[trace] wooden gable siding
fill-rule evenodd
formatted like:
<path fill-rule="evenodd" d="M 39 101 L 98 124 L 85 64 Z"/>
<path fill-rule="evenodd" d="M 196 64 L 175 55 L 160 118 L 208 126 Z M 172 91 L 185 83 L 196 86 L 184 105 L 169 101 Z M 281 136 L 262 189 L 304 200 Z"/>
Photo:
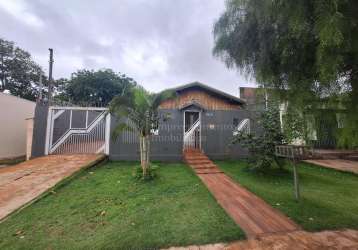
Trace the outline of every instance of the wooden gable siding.
<path fill-rule="evenodd" d="M 178 109 L 190 103 L 194 102 L 200 104 L 204 108 L 208 110 L 236 110 L 241 108 L 239 104 L 232 103 L 227 100 L 211 95 L 205 91 L 201 90 L 189 90 L 191 91 L 186 91 L 179 94 L 177 98 L 164 101 L 159 107 L 161 109 Z"/>

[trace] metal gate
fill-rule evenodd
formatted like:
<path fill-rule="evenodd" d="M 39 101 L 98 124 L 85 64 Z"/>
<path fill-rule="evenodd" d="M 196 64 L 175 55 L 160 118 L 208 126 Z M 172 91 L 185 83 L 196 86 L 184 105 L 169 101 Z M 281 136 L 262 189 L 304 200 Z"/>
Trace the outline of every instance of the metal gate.
<path fill-rule="evenodd" d="M 79 107 L 50 107 L 48 112 L 46 141 L 46 145 L 45 154 L 79 154 L 102 153 L 108 154 L 109 152 L 110 115 L 107 108 Z"/>

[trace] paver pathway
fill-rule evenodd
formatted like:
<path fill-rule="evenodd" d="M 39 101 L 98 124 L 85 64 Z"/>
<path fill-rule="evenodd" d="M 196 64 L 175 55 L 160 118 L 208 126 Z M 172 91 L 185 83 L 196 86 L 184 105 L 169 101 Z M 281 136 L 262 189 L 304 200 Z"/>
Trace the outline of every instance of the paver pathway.
<path fill-rule="evenodd" d="M 174 247 L 168 248 L 168 250 L 279 250 L 319 250 L 323 249 L 336 250 L 340 249 L 345 250 L 354 250 L 358 249 L 358 231 L 354 230 L 344 230 L 340 231 L 327 231 L 312 233 L 301 231 L 297 231 L 289 233 L 268 235 L 254 239 L 250 239 L 227 244 L 222 243 L 205 245 L 200 246 Z"/>
<path fill-rule="evenodd" d="M 267 250 L 274 250 L 278 249 L 283 250 L 329 250 L 336 250 L 340 249 L 349 250 L 358 249 L 358 231 L 354 230 L 346 230 L 342 231 L 326 231 L 314 233 L 299 231 L 283 234 L 271 235 L 257 239 L 250 239 L 246 241 L 238 242 L 229 245 L 226 249 L 229 250 L 260 250 L 258 249 Z"/>
<path fill-rule="evenodd" d="M 82 168 L 93 164 L 104 159 L 104 155 L 99 155 L 89 154 L 87 155 L 54 155 L 36 158 L 31 160 L 20 163 L 16 165 L 3 168 L 0 168 L 0 221 L 17 209 L 22 207 L 33 200 L 65 178 L 70 176 Z"/>
<path fill-rule="evenodd" d="M 202 153 L 195 151 L 186 151 L 184 155 L 185 160 L 194 170 L 199 177 L 204 183 L 220 204 L 232 218 L 243 230 L 246 234 L 248 238 L 251 238 L 266 234 L 282 232 L 289 232 L 301 229 L 296 224 L 283 214 L 269 205 L 261 199 L 243 187 L 226 175 L 209 159 Z"/>
<path fill-rule="evenodd" d="M 317 165 L 328 168 L 330 168 L 342 171 L 350 172 L 358 174 L 358 161 L 354 161 L 341 159 L 319 159 L 315 160 L 305 160 L 305 162 Z"/>

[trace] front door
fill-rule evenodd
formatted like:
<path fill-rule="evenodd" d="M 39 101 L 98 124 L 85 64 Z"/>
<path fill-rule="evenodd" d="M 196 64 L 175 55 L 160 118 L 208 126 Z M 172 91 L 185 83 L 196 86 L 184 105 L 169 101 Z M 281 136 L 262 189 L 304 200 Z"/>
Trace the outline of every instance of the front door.
<path fill-rule="evenodd" d="M 184 149 L 192 148 L 196 149 L 200 149 L 200 112 L 196 111 L 185 111 L 184 114 Z"/>

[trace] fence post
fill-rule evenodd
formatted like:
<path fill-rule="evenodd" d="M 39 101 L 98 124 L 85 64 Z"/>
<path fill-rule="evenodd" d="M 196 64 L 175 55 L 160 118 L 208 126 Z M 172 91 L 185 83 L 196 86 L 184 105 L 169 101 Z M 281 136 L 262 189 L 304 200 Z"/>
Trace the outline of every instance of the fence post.
<path fill-rule="evenodd" d="M 108 155 L 109 155 L 110 139 L 110 131 L 111 125 L 110 127 L 111 119 L 111 114 L 109 113 L 108 112 L 106 116 L 106 120 L 105 137 L 105 154 Z"/>
<path fill-rule="evenodd" d="M 299 182 L 297 168 L 295 160 L 293 162 L 294 181 L 295 197 L 297 201 L 301 198 L 300 197 Z"/>
<path fill-rule="evenodd" d="M 52 109 L 53 108 L 49 107 L 48 112 L 46 128 L 46 134 L 45 149 L 44 151 L 45 155 L 48 155 L 49 153 L 50 144 L 51 136 L 52 120 Z"/>

